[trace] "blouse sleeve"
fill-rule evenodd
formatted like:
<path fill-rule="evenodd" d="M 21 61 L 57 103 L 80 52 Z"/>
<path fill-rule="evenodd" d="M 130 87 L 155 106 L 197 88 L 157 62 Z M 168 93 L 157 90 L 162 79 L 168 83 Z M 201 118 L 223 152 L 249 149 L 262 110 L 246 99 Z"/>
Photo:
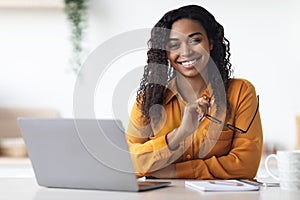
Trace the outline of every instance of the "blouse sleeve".
<path fill-rule="evenodd" d="M 135 169 L 136 173 L 138 177 L 143 176 L 147 176 L 151 175 L 151 172 L 158 170 L 163 168 L 170 164 L 168 159 L 176 154 L 180 155 L 180 151 L 171 151 L 169 150 L 166 142 L 165 135 L 149 139 L 153 133 L 152 128 L 150 124 L 146 125 L 144 123 L 144 119 L 141 112 L 139 106 L 135 103 L 132 110 L 128 127 L 126 134 L 126 136 L 131 156 Z"/>

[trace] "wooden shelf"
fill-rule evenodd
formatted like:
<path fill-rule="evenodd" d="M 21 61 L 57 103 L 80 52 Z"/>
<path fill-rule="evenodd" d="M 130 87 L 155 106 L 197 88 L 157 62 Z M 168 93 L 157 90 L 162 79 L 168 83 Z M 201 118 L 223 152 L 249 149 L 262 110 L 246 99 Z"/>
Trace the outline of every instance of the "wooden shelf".
<path fill-rule="evenodd" d="M 63 9 L 64 7 L 64 1 L 62 0 L 0 0 L 0 8 L 27 8 L 31 9 L 32 8 L 42 8 L 59 9 Z"/>

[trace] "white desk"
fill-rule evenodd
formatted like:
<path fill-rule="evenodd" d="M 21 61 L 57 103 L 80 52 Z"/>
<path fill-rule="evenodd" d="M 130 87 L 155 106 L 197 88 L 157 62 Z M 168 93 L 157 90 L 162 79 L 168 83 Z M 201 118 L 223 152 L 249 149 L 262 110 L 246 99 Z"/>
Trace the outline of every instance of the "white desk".
<path fill-rule="evenodd" d="M 266 188 L 262 187 L 260 191 L 246 192 L 204 192 L 198 192 L 184 187 L 184 180 L 172 180 L 172 185 L 168 187 L 139 193 L 131 192 L 100 191 L 92 190 L 82 190 L 60 189 L 51 189 L 38 186 L 34 178 L 0 178 L 0 200 L 14 200 L 18 199 L 27 200 L 67 200 L 99 200 L 105 199 L 112 200 L 116 199 L 145 200 L 159 200 L 161 199 L 180 200 L 184 199 L 189 200 L 222 200 L 248 200 L 252 199 L 267 200 L 300 200 L 300 191 L 292 191 L 282 190 L 278 187 L 272 187 Z"/>
<path fill-rule="evenodd" d="M 158 200 L 162 199 L 179 200 L 183 199 L 190 200 L 196 199 L 207 200 L 248 200 L 252 199 L 267 200 L 300 200 L 300 191 L 292 191 L 282 190 L 278 187 L 261 187 L 260 191 L 248 192 L 225 192 L 227 193 L 208 192 L 204 193 L 195 191 L 185 187 L 184 180 L 171 180 L 172 185 L 168 187 L 144 192 L 139 193 L 129 192 L 104 191 L 59 189 L 51 189 L 38 186 L 36 182 L 30 161 L 27 159 L 14 159 L 0 158 L 0 200 L 49 200 L 95 200 L 106 199 L 111 200 L 115 199 L 146 200 Z M 263 165 L 261 167 L 258 174 L 262 176 L 265 174 Z"/>

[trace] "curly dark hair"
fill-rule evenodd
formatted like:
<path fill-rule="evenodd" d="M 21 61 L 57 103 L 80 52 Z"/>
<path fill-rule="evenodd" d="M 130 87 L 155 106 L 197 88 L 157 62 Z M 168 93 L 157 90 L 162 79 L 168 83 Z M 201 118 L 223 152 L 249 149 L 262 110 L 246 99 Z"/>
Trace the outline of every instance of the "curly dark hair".
<path fill-rule="evenodd" d="M 213 61 L 218 70 L 218 75 L 215 73 L 208 73 L 210 77 L 209 78 L 212 88 L 213 94 L 216 100 L 221 99 L 219 89 L 220 85 L 217 83 L 223 82 L 227 94 L 230 78 L 233 72 L 229 58 L 230 56 L 230 43 L 224 36 L 224 31 L 223 26 L 218 23 L 212 14 L 202 7 L 197 5 L 188 5 L 168 12 L 161 18 L 151 31 L 151 37 L 148 43 L 149 49 L 147 53 L 148 59 L 147 64 L 144 68 L 144 73 L 140 83 L 140 86 L 137 92 L 137 104 L 141 107 L 142 113 L 145 118 L 145 123 L 149 123 L 150 117 L 149 112 L 152 106 L 156 104 L 163 105 L 164 103 L 167 89 L 166 86 L 169 81 L 176 76 L 176 72 L 174 71 L 172 66 L 168 66 L 168 62 L 166 46 L 173 23 L 184 18 L 195 20 L 199 22 L 206 31 L 209 40 L 213 42 L 213 48 L 210 52 L 211 60 L 208 65 Z M 227 101 L 227 110 L 231 109 L 230 108 L 227 98 L 222 102 Z M 208 66 L 208 72 L 210 69 Z"/>

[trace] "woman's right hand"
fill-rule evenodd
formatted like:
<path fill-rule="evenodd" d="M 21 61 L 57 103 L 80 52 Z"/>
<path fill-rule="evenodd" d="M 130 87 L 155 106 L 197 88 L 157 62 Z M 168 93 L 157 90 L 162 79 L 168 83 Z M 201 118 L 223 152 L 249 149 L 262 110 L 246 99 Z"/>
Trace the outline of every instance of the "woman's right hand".
<path fill-rule="evenodd" d="M 211 106 L 209 102 L 205 97 L 201 97 L 194 102 L 192 103 L 188 103 L 185 108 L 181 124 L 175 131 L 170 132 L 167 136 L 168 143 L 170 148 L 173 149 L 178 146 L 179 143 L 187 137 L 196 131 L 199 126 L 200 123 L 205 116 L 209 111 L 210 106 Z"/>
<path fill-rule="evenodd" d="M 205 116 L 208 112 L 209 110 L 210 104 L 206 97 L 201 97 L 194 102 L 192 103 L 188 103 L 185 108 L 184 111 L 183 117 L 179 129 L 181 129 L 181 131 L 185 133 L 186 137 L 196 131 L 199 126 L 200 123 Z"/>

